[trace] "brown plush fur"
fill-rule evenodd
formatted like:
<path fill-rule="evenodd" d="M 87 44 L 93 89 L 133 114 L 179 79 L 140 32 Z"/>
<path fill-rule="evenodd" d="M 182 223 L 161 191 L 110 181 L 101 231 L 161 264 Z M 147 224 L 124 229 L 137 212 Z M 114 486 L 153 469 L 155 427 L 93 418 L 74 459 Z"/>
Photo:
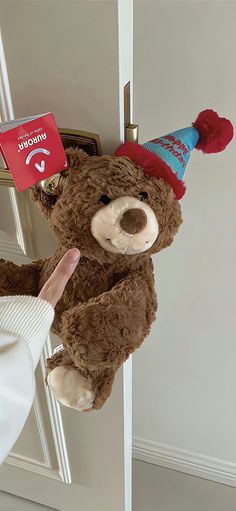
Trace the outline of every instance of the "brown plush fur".
<path fill-rule="evenodd" d="M 46 195 L 38 185 L 32 193 L 32 199 L 36 202 L 47 219 L 58 240 L 58 247 L 54 256 L 19 267 L 9 262 L 0 261 L 0 294 L 37 294 L 50 275 L 62 256 L 69 248 L 78 247 L 82 256 L 79 265 L 67 285 L 62 298 L 56 307 L 55 318 L 52 329 L 63 340 L 64 350 L 54 355 L 48 362 L 49 371 L 59 365 L 77 368 L 87 379 L 95 394 L 94 409 L 100 409 L 110 394 L 115 374 L 118 368 L 143 341 L 148 334 L 156 312 L 157 304 L 151 256 L 171 244 L 182 221 L 180 206 L 170 186 L 161 179 L 146 176 L 141 168 L 127 158 L 106 156 L 96 157 L 89 157 L 81 150 L 68 149 L 67 154 L 70 164 L 69 172 L 63 176 L 61 194 L 57 196 Z M 127 195 L 140 199 L 140 192 L 147 192 L 147 202 L 156 214 L 159 226 L 159 234 L 155 243 L 146 253 L 138 255 L 119 255 L 105 251 L 93 237 L 90 230 L 91 220 L 96 211 L 103 206 L 100 199 L 103 194 L 112 199 Z"/>

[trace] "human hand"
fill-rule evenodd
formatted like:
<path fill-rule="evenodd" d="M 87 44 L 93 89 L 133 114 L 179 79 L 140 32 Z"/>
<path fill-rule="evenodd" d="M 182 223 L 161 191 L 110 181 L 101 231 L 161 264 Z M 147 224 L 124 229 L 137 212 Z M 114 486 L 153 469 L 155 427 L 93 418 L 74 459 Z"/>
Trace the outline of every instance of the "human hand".
<path fill-rule="evenodd" d="M 80 257 L 80 252 L 77 248 L 73 248 L 68 251 L 63 257 L 55 269 L 50 277 L 44 285 L 39 294 L 38 297 L 45 300 L 55 307 L 57 303 L 60 299 L 64 291 L 65 287 L 67 283 L 74 271 L 79 261 Z"/>

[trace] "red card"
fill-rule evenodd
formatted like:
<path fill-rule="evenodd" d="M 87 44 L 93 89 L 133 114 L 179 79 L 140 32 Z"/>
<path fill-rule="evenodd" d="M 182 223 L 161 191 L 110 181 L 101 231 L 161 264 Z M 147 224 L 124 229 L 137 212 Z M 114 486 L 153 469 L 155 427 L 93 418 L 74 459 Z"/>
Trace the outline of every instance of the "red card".
<path fill-rule="evenodd" d="M 13 176 L 18 191 L 22 191 L 39 182 L 49 177 L 66 169 L 68 164 L 64 149 L 55 122 L 52 112 L 38 116 L 11 121 L 0 124 L 0 144 L 2 153 L 7 165 Z"/>

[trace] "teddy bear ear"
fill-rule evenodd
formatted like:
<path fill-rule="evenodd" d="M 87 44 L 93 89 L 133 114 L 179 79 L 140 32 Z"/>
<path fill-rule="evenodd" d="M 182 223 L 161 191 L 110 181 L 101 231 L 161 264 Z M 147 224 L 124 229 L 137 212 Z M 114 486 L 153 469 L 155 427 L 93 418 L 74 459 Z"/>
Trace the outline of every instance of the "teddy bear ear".
<path fill-rule="evenodd" d="M 52 176 L 44 181 L 43 181 L 38 185 L 34 186 L 31 192 L 31 197 L 32 201 L 36 203 L 43 214 L 45 218 L 49 219 L 52 210 L 58 199 L 61 195 L 64 187 L 68 179 L 70 172 L 73 171 L 79 170 L 79 167 L 90 157 L 86 152 L 79 148 L 69 148 L 65 150 L 68 161 L 68 169 L 58 174 Z"/>
<path fill-rule="evenodd" d="M 68 169 L 58 174 L 52 176 L 43 181 L 39 184 L 33 187 L 31 193 L 31 197 L 32 201 L 36 203 L 45 217 L 48 218 L 50 217 L 51 210 L 61 195 L 65 184 L 67 182 L 70 171 L 74 171 L 79 169 L 79 168 L 89 157 L 86 152 L 79 148 L 71 148 L 71 147 L 65 150 L 68 161 Z"/>
<path fill-rule="evenodd" d="M 53 208 L 62 192 L 64 178 L 60 174 L 53 176 L 54 180 L 58 178 L 58 186 L 56 186 L 54 191 L 51 191 L 50 190 L 50 185 L 49 181 L 46 185 L 42 185 L 42 181 L 40 184 L 34 186 L 31 190 L 31 199 L 39 208 L 41 212 L 46 219 L 49 219 Z M 52 189 L 53 190 L 54 186 L 53 184 Z"/>
<path fill-rule="evenodd" d="M 79 169 L 80 165 L 84 163 L 89 157 L 89 155 L 83 150 L 79 148 L 73 148 L 71 147 L 65 150 L 69 165 L 69 170 L 76 169 L 74 170 Z"/>

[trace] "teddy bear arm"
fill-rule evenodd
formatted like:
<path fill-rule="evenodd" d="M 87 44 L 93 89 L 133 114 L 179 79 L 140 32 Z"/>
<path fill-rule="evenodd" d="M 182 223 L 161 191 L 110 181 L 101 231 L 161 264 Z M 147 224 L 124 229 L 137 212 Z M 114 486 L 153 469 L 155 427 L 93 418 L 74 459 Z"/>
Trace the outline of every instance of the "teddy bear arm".
<path fill-rule="evenodd" d="M 94 299 L 90 299 L 87 303 L 75 307 L 64 314 L 61 336 L 72 359 L 77 367 L 85 367 L 91 370 L 102 368 L 118 368 L 142 342 L 149 332 L 151 324 L 155 317 L 156 306 L 154 289 L 144 278 L 136 274 L 132 274 L 114 286 L 112 290 L 101 295 Z"/>
<path fill-rule="evenodd" d="M 7 295 L 38 295 L 38 288 L 41 265 L 40 260 L 29 264 L 22 265 L 18 265 L 12 262 L 0 259 L 0 296 Z"/>

